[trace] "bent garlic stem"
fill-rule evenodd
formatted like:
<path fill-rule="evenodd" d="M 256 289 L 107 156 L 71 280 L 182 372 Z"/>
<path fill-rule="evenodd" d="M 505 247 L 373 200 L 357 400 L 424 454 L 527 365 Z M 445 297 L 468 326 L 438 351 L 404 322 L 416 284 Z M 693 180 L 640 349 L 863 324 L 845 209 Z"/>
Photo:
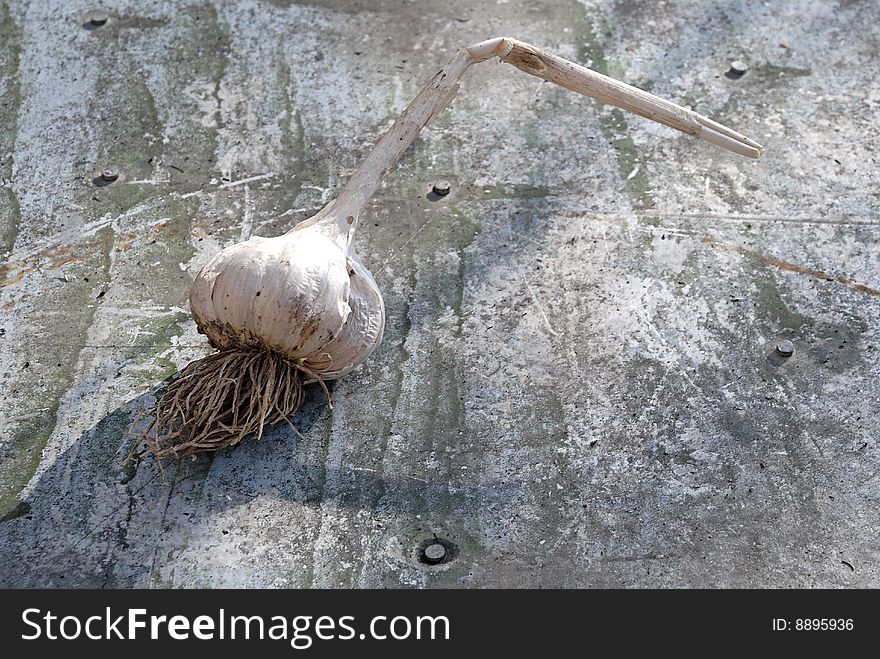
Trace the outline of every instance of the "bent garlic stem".
<path fill-rule="evenodd" d="M 764 148 L 752 140 L 695 112 L 528 44 L 509 37 L 497 37 L 462 49 L 430 80 L 377 143 L 343 188 L 338 198 L 320 214 L 330 220 L 331 213 L 341 233 L 350 240 L 359 214 L 379 186 L 381 180 L 407 150 L 421 130 L 452 101 L 458 91 L 460 78 L 471 65 L 495 57 L 528 73 L 606 103 L 611 104 L 699 138 L 744 156 L 759 158 Z"/>

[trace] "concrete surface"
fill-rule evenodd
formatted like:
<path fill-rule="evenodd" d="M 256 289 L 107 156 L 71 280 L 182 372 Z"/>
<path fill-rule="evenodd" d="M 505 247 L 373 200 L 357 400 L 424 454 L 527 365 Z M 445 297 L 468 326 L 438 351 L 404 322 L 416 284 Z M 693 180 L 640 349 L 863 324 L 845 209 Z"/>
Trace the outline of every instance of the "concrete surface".
<path fill-rule="evenodd" d="M 107 2 L 111 20 L 99 29 L 83 27 L 91 2 L 0 0 L 0 211 L 3 259 L 0 426 L 0 584 L 7 586 L 416 586 L 880 586 L 878 421 L 880 417 L 880 220 L 876 156 L 880 138 L 880 6 L 875 2 L 618 1 L 488 2 Z M 162 381 L 209 349 L 189 318 L 186 299 L 192 275 L 218 249 L 252 234 L 277 235 L 325 203 L 418 88 L 459 47 L 501 33 L 527 40 L 696 109 L 765 143 L 766 157 L 755 163 L 493 63 L 471 70 L 457 100 L 423 135 L 377 196 L 355 242 L 384 291 L 389 318 L 383 345 L 362 369 L 334 385 L 332 415 L 316 389 L 295 421 L 303 438 L 284 427 L 213 457 L 168 467 L 163 478 L 151 463 L 132 470 L 122 462 Z M 418 553 L 435 535 L 449 545 L 451 562 L 422 566 Z M 452 181 L 452 193 L 439 201 L 426 197 L 438 177 Z M 788 337 L 796 348 L 788 360 L 772 354 L 776 340 Z M 94 179 L 109 165 L 122 173 L 111 186 Z M 738 80 L 724 75 L 737 58 L 750 67 Z"/>

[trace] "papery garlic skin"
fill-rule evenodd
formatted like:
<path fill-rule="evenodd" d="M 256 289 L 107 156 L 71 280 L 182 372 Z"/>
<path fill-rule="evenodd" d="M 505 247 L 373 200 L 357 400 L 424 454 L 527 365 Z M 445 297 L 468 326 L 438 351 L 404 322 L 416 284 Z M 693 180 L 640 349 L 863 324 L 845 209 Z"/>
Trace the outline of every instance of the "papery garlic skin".
<path fill-rule="evenodd" d="M 380 290 L 369 270 L 353 257 L 348 260 L 350 281 L 350 291 L 348 301 L 351 312 L 340 333 L 334 340 L 306 360 L 305 364 L 327 380 L 338 378 L 346 374 L 366 360 L 382 339 L 385 320 L 385 309 Z"/>
<path fill-rule="evenodd" d="M 349 258 L 345 242 L 339 239 L 333 228 L 323 224 L 314 224 L 275 238 L 254 238 L 223 250 L 202 269 L 195 279 L 190 298 L 193 315 L 199 329 L 218 349 L 270 350 L 291 359 L 303 359 L 318 353 L 340 335 L 351 313 L 349 302 L 350 289 Z"/>

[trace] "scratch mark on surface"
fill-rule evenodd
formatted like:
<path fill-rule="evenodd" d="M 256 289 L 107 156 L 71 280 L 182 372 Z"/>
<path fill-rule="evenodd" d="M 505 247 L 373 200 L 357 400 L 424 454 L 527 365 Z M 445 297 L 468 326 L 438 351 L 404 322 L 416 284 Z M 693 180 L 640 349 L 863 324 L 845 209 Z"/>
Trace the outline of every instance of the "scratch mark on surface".
<path fill-rule="evenodd" d="M 250 238 L 253 227 L 253 220 L 251 210 L 250 190 L 248 185 L 245 185 L 244 190 L 244 215 L 239 240 L 240 242 L 244 242 Z"/>
<path fill-rule="evenodd" d="M 823 281 L 835 282 L 846 286 L 858 292 L 873 296 L 880 296 L 880 290 L 868 286 L 844 277 L 838 277 L 813 268 L 803 266 L 775 257 L 766 255 L 758 251 L 739 245 L 718 240 L 709 236 L 701 236 L 702 242 L 711 246 L 753 257 L 767 264 L 782 270 L 811 276 Z M 588 212 L 578 212 L 566 215 L 571 217 L 621 225 L 629 228 L 629 224 L 624 225 L 624 215 L 604 215 Z M 654 214 L 640 217 L 653 217 L 658 219 L 669 218 L 716 219 L 733 216 L 671 215 L 667 216 Z M 816 223 L 843 224 L 873 224 L 876 222 L 869 220 L 858 222 L 829 221 L 825 222 L 816 221 Z M 678 232 L 666 231 L 667 235 L 671 233 L 681 237 L 692 236 L 696 238 L 698 234 L 680 230 Z M 745 221 L 759 221 L 753 216 L 735 216 L 735 218 Z M 762 218 L 767 221 L 786 221 L 785 218 Z M 652 233 L 656 232 L 656 227 L 649 227 Z M 793 221 L 808 221 L 791 219 Z"/>
<path fill-rule="evenodd" d="M 382 264 L 383 267 L 389 263 L 396 253 L 400 251 L 413 241 L 427 226 L 430 222 L 432 218 L 430 216 L 399 248 L 390 250 L 388 256 Z"/>
<path fill-rule="evenodd" d="M 225 189 L 247 184 L 253 182 L 273 177 L 277 175 L 274 171 L 268 173 L 262 174 L 224 183 L 219 186 L 219 189 Z"/>
<path fill-rule="evenodd" d="M 525 278 L 522 278 L 536 307 L 540 313 L 549 333 L 554 337 L 558 337 L 559 333 L 555 330 L 554 330 L 544 309 L 540 303 L 538 296 Z"/>
<path fill-rule="evenodd" d="M 576 210 L 568 211 L 562 210 L 557 212 L 558 216 L 574 219 L 587 219 L 596 221 L 619 222 L 629 219 L 678 220 L 701 220 L 718 222 L 801 224 L 824 224 L 842 226 L 875 226 L 880 225 L 880 218 L 869 216 L 862 217 L 853 215 L 843 215 L 836 217 L 825 216 L 821 217 L 807 216 L 781 215 L 720 214 L 706 213 L 640 213 L 636 212 L 628 213 L 600 213 L 584 210 Z M 547 195 L 553 198 L 563 199 L 571 195 Z"/>
<path fill-rule="evenodd" d="M 160 517 L 157 532 L 157 536 L 161 537 L 164 532 L 164 527 L 170 505 L 172 500 L 174 489 L 177 484 L 177 479 L 180 468 L 180 462 L 175 462 L 175 469 L 171 484 L 168 489 L 168 495 Z M 152 587 L 155 572 L 161 547 L 158 542 L 153 553 L 147 583 L 148 587 Z"/>
<path fill-rule="evenodd" d="M 703 237 L 703 242 L 712 246 L 754 257 L 769 265 L 785 271 L 808 275 L 820 280 L 838 283 L 846 286 L 858 292 L 873 296 L 880 296 L 880 290 L 869 287 L 847 278 L 833 276 L 822 271 L 798 265 L 785 260 L 763 254 L 736 244 L 716 240 L 709 237 Z"/>
<path fill-rule="evenodd" d="M 672 346 L 665 340 L 663 335 L 657 328 L 646 316 L 643 321 L 660 345 L 677 355 L 681 355 L 680 350 Z M 680 365 L 677 358 L 671 363 L 681 377 L 684 379 L 697 394 L 704 398 L 705 397 L 701 389 L 689 376 L 685 368 Z"/>
<path fill-rule="evenodd" d="M 133 180 L 125 181 L 125 185 L 162 185 L 171 183 L 170 179 L 140 179 L 138 180 Z"/>

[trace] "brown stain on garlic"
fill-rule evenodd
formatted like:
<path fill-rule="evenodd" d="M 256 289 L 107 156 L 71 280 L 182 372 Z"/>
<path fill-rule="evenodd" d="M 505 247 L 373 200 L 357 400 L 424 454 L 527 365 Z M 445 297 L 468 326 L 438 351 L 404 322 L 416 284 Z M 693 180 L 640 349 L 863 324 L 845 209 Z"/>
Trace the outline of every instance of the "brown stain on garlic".
<path fill-rule="evenodd" d="M 838 283 L 846 286 L 858 292 L 873 296 L 880 296 L 880 290 L 872 288 L 849 279 L 831 275 L 822 271 L 807 267 L 801 266 L 791 262 L 761 253 L 736 244 L 716 240 L 710 237 L 706 236 L 702 238 L 702 242 L 711 246 L 724 249 L 753 257 L 767 264 L 782 270 L 810 276 L 820 280 Z"/>

